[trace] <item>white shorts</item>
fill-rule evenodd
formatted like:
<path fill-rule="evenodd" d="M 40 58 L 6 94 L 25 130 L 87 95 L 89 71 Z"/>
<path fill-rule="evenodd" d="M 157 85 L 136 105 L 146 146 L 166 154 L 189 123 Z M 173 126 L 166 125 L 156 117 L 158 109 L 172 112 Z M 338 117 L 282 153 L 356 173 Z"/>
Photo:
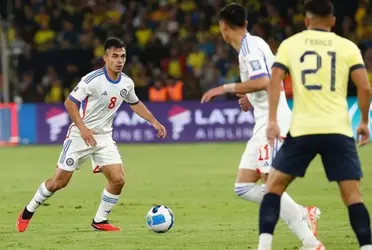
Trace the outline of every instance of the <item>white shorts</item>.
<path fill-rule="evenodd" d="M 273 147 L 269 145 L 266 135 L 266 126 L 262 126 L 262 127 L 258 129 L 247 143 L 245 150 L 243 154 L 239 165 L 239 169 L 247 169 L 256 171 L 259 173 L 269 173 L 273 160 L 276 154 L 279 150 L 283 142 L 276 140 Z M 286 128 L 281 135 L 286 135 Z"/>
<path fill-rule="evenodd" d="M 94 135 L 97 143 L 96 147 L 87 146 L 83 139 L 79 136 L 71 136 L 64 141 L 63 148 L 58 161 L 57 166 L 62 169 L 68 171 L 73 171 L 78 170 L 85 160 L 90 157 L 92 165 L 93 172 L 96 173 L 100 172 L 100 168 L 103 166 L 115 164 L 122 164 L 122 160 L 119 152 L 115 142 L 111 136 L 103 135 Z"/>

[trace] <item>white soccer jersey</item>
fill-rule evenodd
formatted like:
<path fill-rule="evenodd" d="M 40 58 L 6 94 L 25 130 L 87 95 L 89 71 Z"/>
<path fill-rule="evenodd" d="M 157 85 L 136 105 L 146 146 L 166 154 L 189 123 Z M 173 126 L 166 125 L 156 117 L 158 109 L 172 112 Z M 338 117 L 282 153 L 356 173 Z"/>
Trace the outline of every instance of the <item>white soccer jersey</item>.
<path fill-rule="evenodd" d="M 241 81 L 244 82 L 248 80 L 252 80 L 266 76 L 271 77 L 271 68 L 274 61 L 274 56 L 268 44 L 261 38 L 257 36 L 253 36 L 247 33 L 243 39 L 241 44 L 241 48 L 239 52 L 239 64 Z M 246 94 L 250 103 L 251 103 L 254 109 L 254 113 L 256 124 L 254 131 L 267 124 L 268 116 L 268 96 L 266 90 Z M 284 89 L 282 89 L 278 109 L 278 121 L 284 121 L 282 122 L 290 121 L 291 111 L 287 103 Z"/>
<path fill-rule="evenodd" d="M 80 106 L 80 111 L 84 124 L 98 134 L 108 134 L 112 133 L 112 125 L 114 116 L 121 105 L 123 101 L 131 105 L 137 104 L 139 100 L 134 91 L 134 83 L 131 78 L 130 78 L 123 73 L 121 73 L 117 81 L 110 79 L 105 66 L 84 76 L 69 96 L 70 99 Z M 72 135 L 77 133 L 80 134 L 78 128 L 73 124 L 71 124 L 67 136 Z"/>

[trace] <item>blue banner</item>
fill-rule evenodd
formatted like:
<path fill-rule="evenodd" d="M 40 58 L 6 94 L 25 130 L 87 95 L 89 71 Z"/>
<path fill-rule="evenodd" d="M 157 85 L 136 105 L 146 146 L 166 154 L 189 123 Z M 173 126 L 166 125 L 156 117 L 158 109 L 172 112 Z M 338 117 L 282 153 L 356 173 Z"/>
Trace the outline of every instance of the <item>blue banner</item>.
<path fill-rule="evenodd" d="M 158 139 L 152 125 L 134 113 L 130 106 L 125 104 L 120 107 L 113 121 L 113 139 L 118 143 L 176 143 L 195 142 L 242 141 L 246 141 L 251 138 L 254 124 L 254 119 L 252 110 L 242 113 L 237 101 L 225 102 L 212 102 L 205 104 L 195 101 L 185 101 L 177 103 L 146 103 L 147 108 L 149 109 L 159 122 L 165 126 L 168 132 L 168 136 L 164 139 Z M 49 105 L 46 104 L 37 106 L 37 128 L 38 132 L 36 141 L 40 144 L 60 144 L 65 140 L 71 122 L 63 104 L 55 105 Z"/>
<path fill-rule="evenodd" d="M 239 108 L 236 101 L 226 102 L 213 102 L 206 105 L 202 105 L 197 101 L 187 101 L 178 103 L 166 103 L 162 104 L 146 103 L 150 109 L 169 130 L 169 137 L 165 142 L 194 142 L 217 141 L 245 141 L 249 139 L 253 123 L 252 113 L 240 114 Z M 63 139 L 67 130 L 70 121 L 63 105 L 29 104 L 20 105 L 19 112 L 19 134 L 21 144 L 41 144 L 60 143 Z M 129 108 L 123 105 L 116 116 L 114 126 L 114 135 L 116 140 L 123 143 L 150 142 L 154 143 L 158 142 L 153 134 L 154 132 L 150 126 L 140 118 L 133 114 Z M 354 133 L 359 125 L 361 116 L 356 96 L 348 98 L 349 115 Z M 372 104 L 371 102 L 370 113 L 370 128 L 372 131 Z M 288 100 L 289 105 L 292 109 L 292 100 Z"/>
<path fill-rule="evenodd" d="M 35 104 L 23 104 L 19 106 L 18 112 L 19 130 L 20 144 L 37 144 L 37 129 L 36 125 L 37 117 L 36 111 L 37 105 Z"/>

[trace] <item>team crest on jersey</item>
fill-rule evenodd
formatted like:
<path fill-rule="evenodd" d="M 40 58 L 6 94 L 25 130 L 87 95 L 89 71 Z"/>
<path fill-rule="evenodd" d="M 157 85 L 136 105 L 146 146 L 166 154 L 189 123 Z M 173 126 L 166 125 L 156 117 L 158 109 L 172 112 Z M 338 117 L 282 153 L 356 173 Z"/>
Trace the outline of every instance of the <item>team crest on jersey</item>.
<path fill-rule="evenodd" d="M 72 166 L 74 164 L 74 160 L 72 158 L 68 158 L 66 161 L 66 163 L 68 166 Z"/>
<path fill-rule="evenodd" d="M 259 61 L 258 60 L 254 60 L 250 62 L 250 64 L 253 70 L 255 71 L 256 70 L 260 70 L 261 69 L 261 65 Z"/>
<path fill-rule="evenodd" d="M 128 93 L 126 89 L 122 89 L 120 92 L 121 97 L 124 98 L 126 97 L 127 93 Z"/>

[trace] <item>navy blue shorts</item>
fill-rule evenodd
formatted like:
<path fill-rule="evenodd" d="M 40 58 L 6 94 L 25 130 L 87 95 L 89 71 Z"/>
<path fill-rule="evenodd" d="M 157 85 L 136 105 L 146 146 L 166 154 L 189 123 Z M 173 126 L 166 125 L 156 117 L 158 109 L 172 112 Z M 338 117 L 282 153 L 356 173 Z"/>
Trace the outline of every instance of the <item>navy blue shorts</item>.
<path fill-rule="evenodd" d="M 321 157 L 326 174 L 329 181 L 360 180 L 363 176 L 361 168 L 360 161 L 358 156 L 354 139 L 340 134 L 321 134 L 293 137 L 288 133 L 287 137 L 273 161 L 273 168 L 290 175 L 298 177 L 303 177 L 311 161 L 312 161 L 318 153 Z"/>

